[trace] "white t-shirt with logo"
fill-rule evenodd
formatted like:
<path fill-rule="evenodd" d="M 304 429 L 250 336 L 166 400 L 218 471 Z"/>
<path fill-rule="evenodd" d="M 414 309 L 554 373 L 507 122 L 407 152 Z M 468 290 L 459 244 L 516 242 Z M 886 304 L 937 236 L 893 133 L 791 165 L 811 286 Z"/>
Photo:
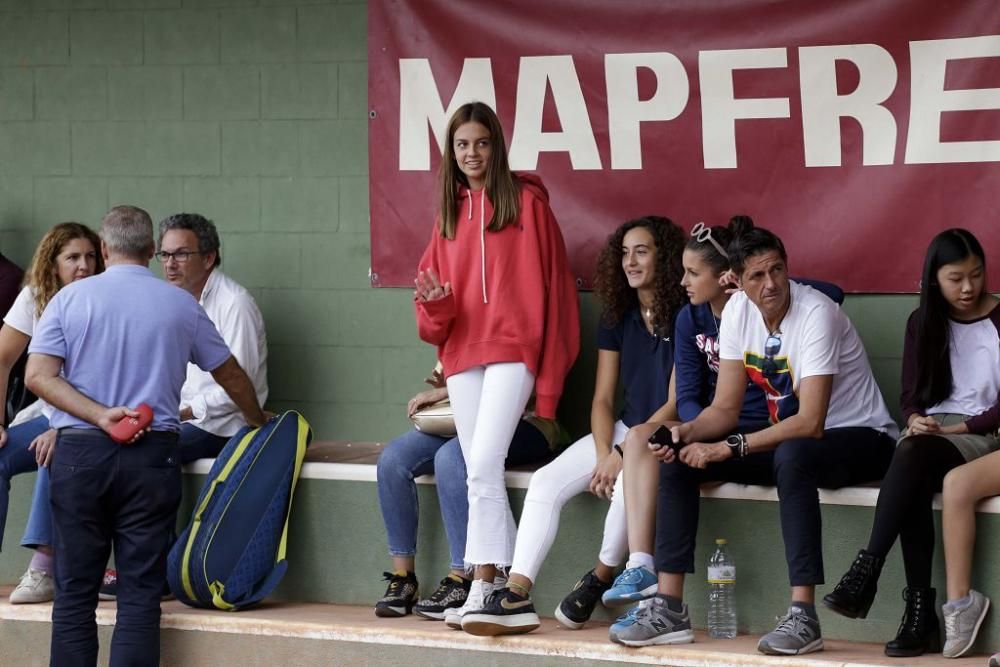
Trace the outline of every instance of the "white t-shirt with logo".
<path fill-rule="evenodd" d="M 765 352 L 765 343 L 771 335 L 759 310 L 742 291 L 729 300 L 722 314 L 720 358 L 743 362 L 750 379 L 765 391 L 771 423 L 776 423 L 798 412 L 800 383 L 803 378 L 819 375 L 833 375 L 833 385 L 825 423 L 825 429 L 848 427 L 871 427 L 895 437 L 899 429 L 890 415 L 874 377 L 862 341 L 850 320 L 832 300 L 810 287 L 790 281 L 791 299 L 789 310 L 775 334 L 782 344 L 769 361 Z"/>

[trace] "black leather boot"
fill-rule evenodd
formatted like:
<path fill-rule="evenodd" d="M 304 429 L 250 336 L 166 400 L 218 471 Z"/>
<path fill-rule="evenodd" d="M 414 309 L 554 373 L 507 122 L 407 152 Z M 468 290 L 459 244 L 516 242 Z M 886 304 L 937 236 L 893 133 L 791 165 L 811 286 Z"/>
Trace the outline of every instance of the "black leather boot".
<path fill-rule="evenodd" d="M 939 653 L 941 649 L 940 631 L 935 602 L 936 592 L 934 588 L 921 588 L 912 587 L 904 589 L 903 595 L 906 605 L 902 621 L 895 639 L 885 645 L 885 655 L 892 657 L 912 657 L 921 655 L 926 652 L 931 653 Z"/>
<path fill-rule="evenodd" d="M 841 579 L 833 591 L 823 597 L 823 604 L 832 611 L 849 618 L 865 618 L 873 602 L 877 589 L 877 583 L 885 559 L 861 549 L 848 571 Z"/>

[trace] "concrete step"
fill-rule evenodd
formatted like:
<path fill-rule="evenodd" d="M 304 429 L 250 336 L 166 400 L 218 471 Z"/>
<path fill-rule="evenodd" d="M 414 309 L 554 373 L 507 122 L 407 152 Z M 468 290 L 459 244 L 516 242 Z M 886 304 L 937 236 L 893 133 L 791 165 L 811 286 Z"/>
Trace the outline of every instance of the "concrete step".
<path fill-rule="evenodd" d="M 414 616 L 398 619 L 376 619 L 371 607 L 300 603 L 266 603 L 248 611 L 234 613 L 191 609 L 174 600 L 163 604 L 161 662 L 164 667 L 216 667 L 220 665 L 309 667 L 348 664 L 353 666 L 405 664 L 409 667 L 467 667 L 470 663 L 508 667 L 571 666 L 583 660 L 598 664 L 643 664 L 681 667 L 736 666 L 855 667 L 882 665 L 925 667 L 985 663 L 982 655 L 957 663 L 937 655 L 903 660 L 884 657 L 881 644 L 828 640 L 824 651 L 798 657 L 775 657 L 760 655 L 755 649 L 757 636 L 742 635 L 732 640 L 714 640 L 697 631 L 695 644 L 629 649 L 608 642 L 606 623 L 590 623 L 581 631 L 568 631 L 547 618 L 539 630 L 527 635 L 499 638 L 475 637 Z M 27 667 L 47 665 L 51 604 L 13 606 L 3 601 L 0 610 L 0 664 Z M 101 631 L 102 653 L 98 664 L 107 664 L 107 651 L 115 612 L 114 603 L 101 603 L 96 617 Z"/>

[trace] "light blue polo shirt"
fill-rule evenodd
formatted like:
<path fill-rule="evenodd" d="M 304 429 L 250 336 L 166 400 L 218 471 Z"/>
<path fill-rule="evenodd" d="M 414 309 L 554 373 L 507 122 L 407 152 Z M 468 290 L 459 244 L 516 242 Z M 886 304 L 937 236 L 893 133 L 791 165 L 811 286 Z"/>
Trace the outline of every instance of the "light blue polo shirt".
<path fill-rule="evenodd" d="M 214 325 L 191 294 L 156 277 L 147 267 L 128 264 L 111 266 L 103 273 L 65 286 L 51 300 L 35 328 L 28 353 L 40 353 L 64 359 L 62 376 L 83 395 L 106 406 L 135 406 L 144 402 L 152 407 L 154 414 L 152 429 L 158 431 L 179 431 L 179 401 L 188 361 L 209 372 L 226 362 L 231 353 Z M 56 408 L 50 422 L 52 427 L 97 428 L 93 425 Z"/>

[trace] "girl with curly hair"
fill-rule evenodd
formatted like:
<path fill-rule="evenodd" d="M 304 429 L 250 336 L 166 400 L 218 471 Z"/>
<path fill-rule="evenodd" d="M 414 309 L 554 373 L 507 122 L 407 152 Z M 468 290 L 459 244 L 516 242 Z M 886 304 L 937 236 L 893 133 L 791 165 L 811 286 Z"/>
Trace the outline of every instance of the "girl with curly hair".
<path fill-rule="evenodd" d="M 50 300 L 65 285 L 103 271 L 99 236 L 86 226 L 73 221 L 55 225 L 41 240 L 24 280 L 24 286 L 5 318 L 0 333 L 0 396 L 6 395 L 11 369 L 27 347 L 39 318 Z M 0 428 L 0 541 L 6 521 L 11 477 L 38 469 L 40 475 L 47 475 L 47 466 L 51 459 L 56 433 L 48 424 L 53 409 L 43 401 L 39 400 L 17 414 L 9 429 Z M 55 588 L 51 572 L 51 516 L 48 510 L 48 497 L 33 498 L 31 517 L 22 544 L 37 550 L 27 570 L 10 596 L 11 604 L 50 601 Z M 0 424 L 3 424 L 5 405 L 0 404 Z M 47 483 L 35 486 L 48 489 Z"/>
<path fill-rule="evenodd" d="M 556 610 L 556 618 L 567 628 L 579 630 L 590 616 L 597 601 L 610 584 L 626 550 L 624 501 L 621 490 L 622 452 L 620 446 L 629 427 L 648 421 L 674 418 L 673 392 L 669 390 L 674 353 L 673 321 L 686 299 L 680 284 L 684 236 L 680 228 L 667 218 L 650 216 L 624 223 L 609 237 L 598 262 L 595 290 L 604 308 L 598 332 L 598 362 L 591 416 L 592 433 L 575 442 L 553 461 L 533 474 L 522 511 L 508 586 L 498 604 L 467 614 L 461 627 L 474 635 L 522 634 L 537 628 L 540 622 L 528 595 L 543 561 L 555 539 L 562 507 L 570 498 L 586 491 L 611 502 L 605 523 L 601 550 L 595 568 L 584 575 Z M 623 387 L 624 409 L 616 416 L 614 407 L 618 386 Z"/>
<path fill-rule="evenodd" d="M 441 202 L 438 222 L 418 268 L 415 297 L 418 330 L 422 340 L 437 346 L 454 415 L 455 424 L 467 470 L 469 507 L 464 564 L 476 571 L 466 601 L 460 609 L 448 609 L 444 621 L 453 627 L 463 627 L 466 611 L 483 607 L 486 596 L 492 593 L 497 572 L 511 565 L 516 530 L 504 478 L 504 464 L 515 432 L 533 391 L 537 417 L 554 419 L 566 375 L 577 355 L 579 344 L 578 300 L 560 229 L 549 206 L 548 194 L 540 180 L 531 174 L 515 174 L 509 168 L 502 129 L 494 110 L 479 102 L 461 105 L 449 122 L 441 165 Z"/>

